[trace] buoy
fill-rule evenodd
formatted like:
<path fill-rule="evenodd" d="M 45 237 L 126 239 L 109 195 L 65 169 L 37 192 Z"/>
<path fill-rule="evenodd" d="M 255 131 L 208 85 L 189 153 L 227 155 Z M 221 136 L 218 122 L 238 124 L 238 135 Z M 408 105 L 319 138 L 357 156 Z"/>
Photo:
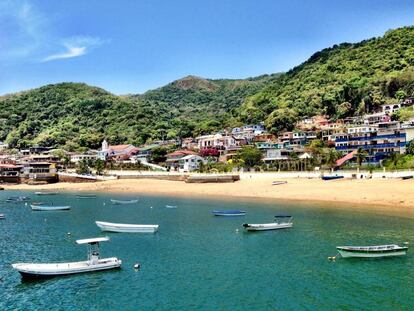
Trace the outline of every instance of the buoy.
<path fill-rule="evenodd" d="M 152 209 L 154 207 L 151 206 L 150 208 Z"/>
<path fill-rule="evenodd" d="M 69 236 L 72 234 L 69 232 L 66 234 Z"/>
<path fill-rule="evenodd" d="M 134 269 L 136 269 L 136 270 L 140 269 L 140 265 L 141 264 L 137 263 L 134 265 Z"/>
<path fill-rule="evenodd" d="M 239 229 L 236 229 L 236 232 L 239 232 Z"/>

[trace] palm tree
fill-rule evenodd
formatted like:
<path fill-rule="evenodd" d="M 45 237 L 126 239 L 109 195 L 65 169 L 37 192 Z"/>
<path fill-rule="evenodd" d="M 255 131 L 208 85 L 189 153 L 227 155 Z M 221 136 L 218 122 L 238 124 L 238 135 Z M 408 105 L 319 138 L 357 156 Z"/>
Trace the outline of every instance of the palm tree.
<path fill-rule="evenodd" d="M 355 155 L 357 161 L 358 169 L 358 173 L 363 161 L 365 160 L 368 155 L 368 153 L 361 147 L 360 146 L 357 150 L 357 153 Z"/>
<path fill-rule="evenodd" d="M 327 165 L 332 171 L 336 163 L 336 161 L 339 159 L 340 155 L 335 149 L 329 148 L 324 154 L 324 159 L 325 165 Z"/>

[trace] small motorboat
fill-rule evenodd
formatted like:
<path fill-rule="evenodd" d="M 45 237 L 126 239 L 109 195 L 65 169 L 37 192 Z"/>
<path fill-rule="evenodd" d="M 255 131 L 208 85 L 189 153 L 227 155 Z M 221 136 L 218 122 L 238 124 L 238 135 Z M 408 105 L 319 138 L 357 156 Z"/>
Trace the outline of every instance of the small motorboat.
<path fill-rule="evenodd" d="M 116 232 L 140 233 L 154 233 L 158 231 L 159 225 L 131 224 L 112 223 L 108 222 L 96 221 L 96 225 L 103 231 Z"/>
<path fill-rule="evenodd" d="M 90 199 L 98 197 L 96 195 L 88 194 L 83 194 L 81 195 L 76 195 L 77 198 L 82 199 Z"/>
<path fill-rule="evenodd" d="M 75 241 L 78 244 L 88 244 L 88 254 L 87 261 L 59 263 L 18 263 L 12 264 L 12 267 L 18 271 L 24 279 L 25 278 L 48 277 L 81 273 L 98 271 L 112 269 L 121 267 L 122 261 L 114 257 L 110 258 L 100 259 L 99 244 L 100 242 L 109 241 L 109 237 L 97 237 L 99 238 L 84 239 Z"/>
<path fill-rule="evenodd" d="M 66 210 L 70 210 L 71 207 L 69 206 L 50 206 L 39 204 L 31 204 L 31 209 L 34 211 L 57 211 Z"/>
<path fill-rule="evenodd" d="M 0 214 L 0 219 L 5 219 L 5 215 L 4 214 Z"/>
<path fill-rule="evenodd" d="M 138 202 L 138 200 L 137 199 L 129 200 L 121 200 L 111 199 L 110 201 L 114 204 L 133 204 Z"/>
<path fill-rule="evenodd" d="M 289 215 L 277 215 L 275 217 L 275 221 L 272 223 L 254 224 L 250 224 L 246 223 L 242 226 L 248 231 L 259 231 L 272 230 L 290 228 L 293 226 L 293 217 Z"/>
<path fill-rule="evenodd" d="M 30 200 L 30 197 L 22 196 L 13 196 L 8 198 L 7 197 L 6 202 L 10 202 L 15 203 L 24 202 Z"/>
<path fill-rule="evenodd" d="M 344 258 L 349 258 L 353 257 L 362 258 L 376 258 L 398 256 L 402 256 L 407 254 L 408 248 L 407 246 L 401 246 L 394 244 L 389 245 L 365 246 L 338 246 L 337 249 L 340 255 Z"/>
<path fill-rule="evenodd" d="M 287 184 L 287 181 L 273 181 L 272 184 L 273 186 L 278 185 Z"/>
<path fill-rule="evenodd" d="M 324 180 L 327 181 L 332 180 L 341 179 L 345 177 L 341 175 L 325 175 L 321 177 L 323 181 Z"/>
<path fill-rule="evenodd" d="M 174 205 L 173 205 L 168 205 L 164 206 L 167 208 L 174 209 L 178 207 Z"/>
<path fill-rule="evenodd" d="M 236 210 L 215 210 L 211 212 L 214 216 L 242 216 L 246 215 L 246 211 Z"/>
<path fill-rule="evenodd" d="M 34 193 L 37 195 L 56 195 L 59 193 L 55 192 L 50 192 L 38 191 Z"/>
<path fill-rule="evenodd" d="M 406 180 L 413 179 L 414 177 L 414 175 L 409 175 L 401 177 L 403 179 L 401 180 Z"/>

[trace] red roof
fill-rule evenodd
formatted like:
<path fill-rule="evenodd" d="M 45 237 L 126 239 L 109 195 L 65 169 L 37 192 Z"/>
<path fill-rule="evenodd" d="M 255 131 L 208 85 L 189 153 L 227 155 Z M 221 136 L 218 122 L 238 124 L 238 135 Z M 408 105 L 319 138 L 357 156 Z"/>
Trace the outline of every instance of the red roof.
<path fill-rule="evenodd" d="M 126 149 L 132 146 L 133 145 L 128 144 L 126 145 L 116 145 L 110 146 L 107 148 L 113 151 L 121 151 Z"/>
<path fill-rule="evenodd" d="M 187 150 L 178 150 L 176 151 L 175 151 L 171 153 L 167 154 L 167 157 L 177 157 L 189 155 L 197 155 L 197 153 L 193 151 Z"/>
<path fill-rule="evenodd" d="M 345 156 L 341 158 L 336 161 L 336 166 L 340 166 L 346 162 L 347 161 L 353 158 L 357 152 L 357 150 L 355 150 L 351 152 Z"/>

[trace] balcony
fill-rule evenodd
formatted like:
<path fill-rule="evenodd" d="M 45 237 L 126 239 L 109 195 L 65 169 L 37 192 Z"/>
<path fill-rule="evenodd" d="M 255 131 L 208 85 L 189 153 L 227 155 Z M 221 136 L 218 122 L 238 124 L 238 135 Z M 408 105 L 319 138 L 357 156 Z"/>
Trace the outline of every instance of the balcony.
<path fill-rule="evenodd" d="M 399 148 L 404 147 L 406 146 L 406 142 L 401 142 L 399 143 L 389 143 L 383 144 L 361 145 L 357 145 L 351 146 L 353 145 L 343 146 L 338 146 L 334 148 L 337 150 L 354 150 L 359 148 L 363 148 L 365 150 L 375 149 L 382 148 Z"/>
<path fill-rule="evenodd" d="M 390 139 L 405 138 L 407 134 L 403 133 L 401 134 L 382 135 L 370 136 L 364 137 L 366 136 L 359 137 L 339 138 L 338 138 L 334 141 L 338 142 L 355 141 L 368 141 L 380 139 Z"/>

